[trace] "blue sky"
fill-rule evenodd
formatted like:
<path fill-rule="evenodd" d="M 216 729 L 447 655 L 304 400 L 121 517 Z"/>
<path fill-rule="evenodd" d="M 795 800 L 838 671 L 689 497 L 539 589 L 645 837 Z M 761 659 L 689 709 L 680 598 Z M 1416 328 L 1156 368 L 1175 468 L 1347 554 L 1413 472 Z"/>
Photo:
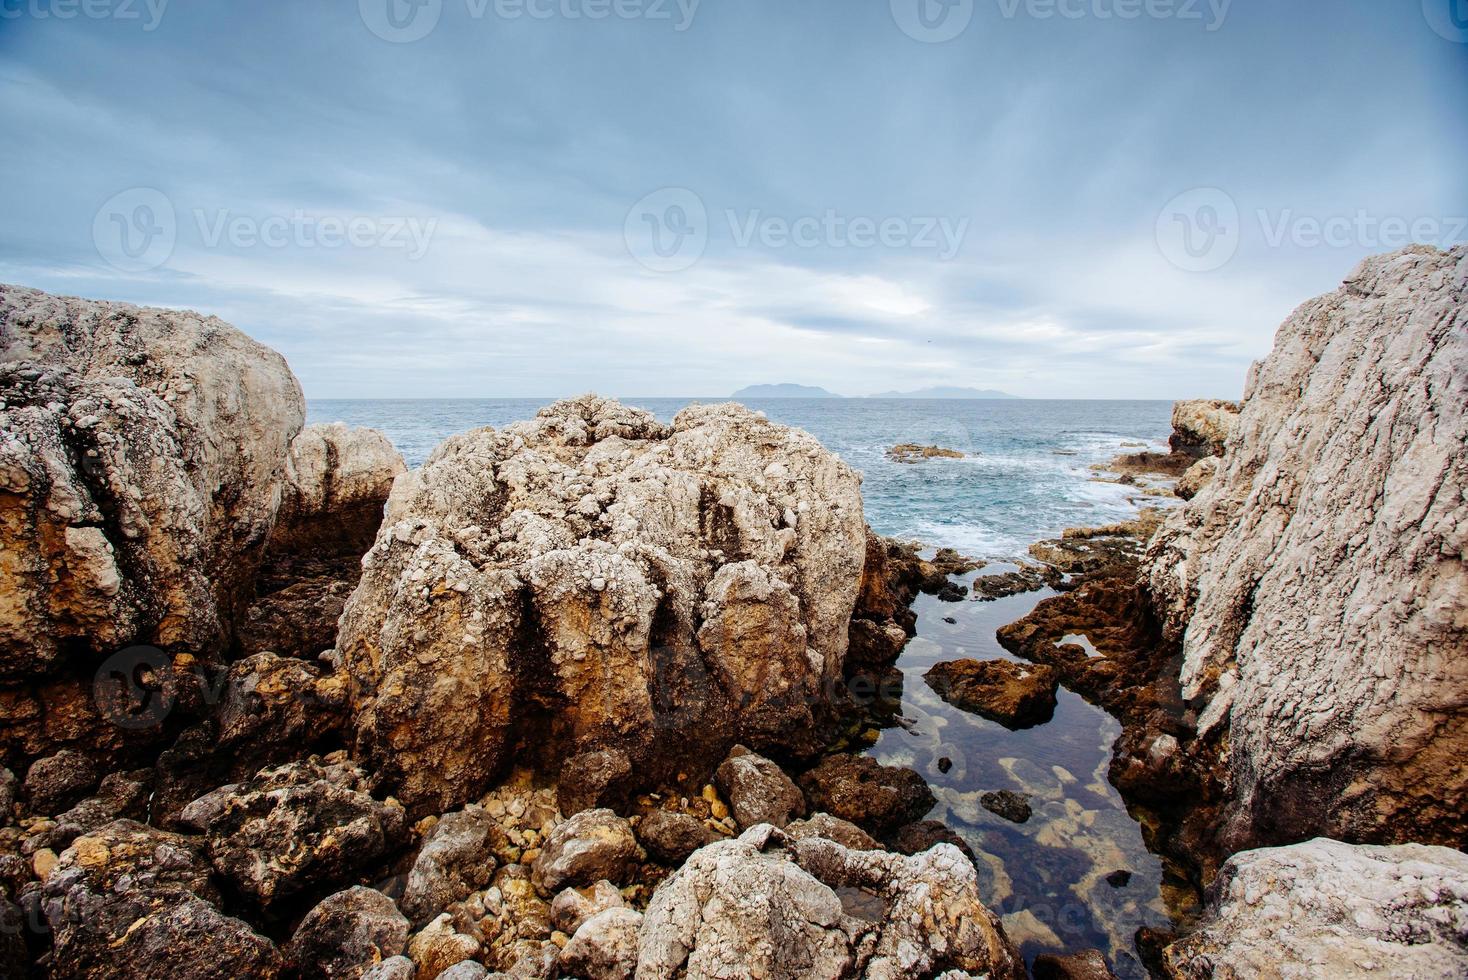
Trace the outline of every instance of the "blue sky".
<path fill-rule="evenodd" d="M 852 394 L 939 384 L 993 387 L 1033 397 L 1233 397 L 1293 306 L 1336 285 L 1360 258 L 1415 238 L 1446 245 L 1468 235 L 1468 0 L 466 0 L 337 0 L 315 3 L 136 0 L 0 0 L 0 226 L 0 279 L 60 292 L 214 312 L 286 354 L 310 396 L 720 395 L 750 383 L 794 381 Z"/>

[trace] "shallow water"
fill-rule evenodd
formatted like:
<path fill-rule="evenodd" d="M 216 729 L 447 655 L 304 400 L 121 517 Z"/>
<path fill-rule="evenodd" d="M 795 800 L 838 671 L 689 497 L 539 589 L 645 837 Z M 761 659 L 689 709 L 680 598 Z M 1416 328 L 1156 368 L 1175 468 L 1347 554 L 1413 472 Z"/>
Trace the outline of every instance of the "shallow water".
<path fill-rule="evenodd" d="M 965 836 L 978 857 L 983 897 L 1000 914 L 1029 961 L 1039 952 L 1100 948 L 1122 978 L 1145 978 L 1131 940 L 1140 925 L 1169 926 L 1160 861 L 1143 846 L 1141 833 L 1106 776 L 1119 723 L 1064 688 L 1052 721 L 1020 733 L 946 705 L 921 677 L 935 662 L 966 657 L 1014 659 L 998 645 L 994 631 L 1026 614 L 1049 590 L 990 602 L 943 603 L 926 595 L 917 600 L 918 632 L 897 664 L 905 676 L 901 713 L 909 725 L 885 730 L 870 752 L 884 763 L 910 766 L 925 774 L 940 802 L 932 814 Z M 1140 503 L 1156 503 L 1127 487 L 1093 481 L 1090 466 L 1142 444 L 1162 450 L 1171 427 L 1169 402 L 847 400 L 769 400 L 749 403 L 775 421 L 803 427 L 861 472 L 867 520 L 879 532 L 957 549 L 978 558 L 1003 559 L 1022 555 L 1030 543 L 1072 526 L 1101 524 L 1134 517 Z M 455 400 L 451 401 L 312 401 L 309 421 L 373 426 L 386 432 L 411 465 L 419 465 L 442 439 L 458 431 L 532 417 L 546 400 Z M 980 794 L 1005 789 L 1028 793 L 1034 813 L 1026 824 L 1015 825 L 980 807 Z M 900 465 L 885 458 L 886 448 L 901 442 L 939 445 L 969 453 L 969 458 Z M 691 399 L 623 399 L 668 420 Z M 1104 877 L 1121 869 L 1133 875 L 1124 887 L 1112 887 Z M 937 765 L 944 756 L 953 762 L 946 775 Z"/>

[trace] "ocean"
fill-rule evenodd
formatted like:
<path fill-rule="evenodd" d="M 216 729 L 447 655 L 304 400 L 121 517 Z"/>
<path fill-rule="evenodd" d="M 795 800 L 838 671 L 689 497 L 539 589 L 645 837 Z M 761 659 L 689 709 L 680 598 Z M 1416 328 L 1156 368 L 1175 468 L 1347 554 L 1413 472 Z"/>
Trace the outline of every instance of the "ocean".
<path fill-rule="evenodd" d="M 992 601 L 947 603 L 923 595 L 915 603 L 919 629 L 897 664 L 905 677 L 899 725 L 885 729 L 868 752 L 884 764 L 910 766 L 925 775 L 939 802 L 930 815 L 959 832 L 976 854 L 982 900 L 998 913 L 1029 962 L 1039 953 L 1101 949 L 1118 977 L 1146 980 L 1131 937 L 1140 926 L 1169 928 L 1191 912 L 1192 893 L 1165 881 L 1161 861 L 1146 850 L 1140 828 L 1105 775 L 1120 725 L 1105 712 L 1063 688 L 1051 722 L 1018 732 L 946 704 L 926 685 L 922 675 L 939 660 L 1013 658 L 997 644 L 995 629 L 1024 616 L 1049 590 Z M 1091 466 L 1140 448 L 1165 450 L 1170 428 L 1171 402 L 1131 401 L 780 399 L 748 402 L 773 420 L 805 429 L 862 473 L 866 517 L 876 531 L 1002 563 L 983 571 L 1003 570 L 1035 540 L 1057 535 L 1066 527 L 1104 524 L 1134 517 L 1140 506 L 1159 503 L 1131 487 L 1095 481 Z M 386 432 L 411 466 L 421 464 L 439 441 L 454 432 L 530 418 L 545 400 L 410 401 L 311 401 L 309 421 L 371 426 Z M 1034 815 L 1024 824 L 1011 823 L 981 807 L 982 793 L 1006 789 L 1028 794 Z M 896 443 L 935 444 L 967 453 L 964 459 L 900 464 L 884 455 Z M 623 399 L 667 420 L 693 399 Z M 1116 886 L 1106 878 L 1121 870 L 1130 877 Z"/>

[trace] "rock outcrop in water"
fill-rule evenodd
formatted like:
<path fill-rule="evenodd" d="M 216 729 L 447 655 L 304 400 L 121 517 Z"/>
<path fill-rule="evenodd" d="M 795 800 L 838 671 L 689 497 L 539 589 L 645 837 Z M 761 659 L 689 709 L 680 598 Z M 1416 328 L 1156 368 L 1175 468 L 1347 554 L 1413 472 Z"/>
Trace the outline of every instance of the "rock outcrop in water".
<path fill-rule="evenodd" d="M 549 406 L 534 421 L 452 437 L 394 488 L 384 524 L 341 622 L 339 652 L 355 683 L 355 751 L 419 815 L 459 804 L 479 793 L 519 744 L 552 768 L 583 753 L 621 753 L 647 781 L 697 763 L 716 764 L 734 741 L 791 752 L 811 751 L 825 690 L 841 679 L 866 545 L 857 475 L 809 436 L 732 405 L 690 407 L 667 426 L 642 411 L 590 396 Z"/>
<path fill-rule="evenodd" d="M 1304 304 L 1281 326 L 1273 353 L 1252 371 L 1236 433 L 1212 483 L 1166 523 L 1151 545 L 1148 586 L 1168 641 L 1181 645 L 1183 696 L 1199 708 L 1198 730 L 1203 739 L 1227 737 L 1227 806 L 1222 816 L 1225 850 L 1322 834 L 1354 841 L 1464 843 L 1468 836 L 1468 431 L 1468 251 L 1414 248 L 1363 262 L 1339 291 Z"/>

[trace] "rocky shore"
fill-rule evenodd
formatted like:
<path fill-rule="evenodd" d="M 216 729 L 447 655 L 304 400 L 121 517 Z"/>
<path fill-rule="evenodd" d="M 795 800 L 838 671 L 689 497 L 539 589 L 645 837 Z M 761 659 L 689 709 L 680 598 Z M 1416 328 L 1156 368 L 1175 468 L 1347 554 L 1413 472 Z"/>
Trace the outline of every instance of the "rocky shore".
<path fill-rule="evenodd" d="M 861 754 L 891 712 L 896 661 L 915 631 L 914 597 L 989 599 L 1045 586 L 1056 591 L 999 638 L 1030 665 L 960 659 L 933 667 L 928 683 L 945 699 L 1016 729 L 1045 720 L 1061 686 L 1102 706 L 1124 724 L 1110 772 L 1174 873 L 1210 890 L 1207 912 L 1190 934 L 1137 937 L 1159 976 L 1460 976 L 1468 969 L 1465 725 L 1468 702 L 1468 479 L 1468 250 L 1412 249 L 1366 262 L 1340 291 L 1300 307 L 1252 375 L 1242 403 L 1179 403 L 1170 453 L 1116 464 L 1117 474 L 1163 472 L 1186 503 L 1034 546 L 1030 563 L 996 573 L 947 550 L 930 558 L 865 527 L 859 475 L 810 436 L 735 405 L 692 406 L 668 422 L 595 395 L 557 403 L 525 422 L 453 436 L 412 472 L 379 432 L 304 424 L 304 398 L 283 359 L 213 317 L 0 289 L 0 975 L 22 977 L 654 978 L 658 977 L 1026 977 L 1026 964 L 986 893 L 973 845 L 928 817 L 937 800 L 921 774 Z M 1034 976 L 1107 977 L 1099 954 L 1039 957 Z M 988 793 L 982 806 L 1018 824 L 1031 817 L 1019 794 Z"/>

